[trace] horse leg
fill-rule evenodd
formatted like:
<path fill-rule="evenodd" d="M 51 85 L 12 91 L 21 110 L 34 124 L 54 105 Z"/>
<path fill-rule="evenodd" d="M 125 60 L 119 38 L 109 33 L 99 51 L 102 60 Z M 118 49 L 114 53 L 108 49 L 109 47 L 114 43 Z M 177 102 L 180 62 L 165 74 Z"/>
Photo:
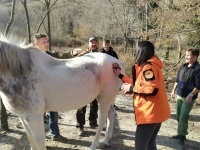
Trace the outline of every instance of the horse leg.
<path fill-rule="evenodd" d="M 97 130 L 96 134 L 92 143 L 89 149 L 92 150 L 96 150 L 97 145 L 98 146 L 101 133 L 102 130 L 106 122 L 106 119 L 110 105 L 109 104 L 105 104 L 100 102 L 99 104 L 100 106 L 100 111 L 99 122 L 99 126 Z"/>
<path fill-rule="evenodd" d="M 30 114 L 26 116 L 22 122 L 23 123 L 26 130 L 27 136 L 29 141 L 31 145 L 31 150 L 46 150 L 45 143 L 45 132 L 43 118 L 43 113 L 39 114 Z"/>
<path fill-rule="evenodd" d="M 32 149 L 36 149 L 37 146 L 36 145 L 35 141 L 33 139 L 31 131 L 23 118 L 20 117 L 20 121 L 21 121 L 23 126 L 25 129 L 28 140 L 30 142 L 31 148 Z"/>
<path fill-rule="evenodd" d="M 104 148 L 108 146 L 109 145 L 108 143 L 112 136 L 114 123 L 115 111 L 114 107 L 115 106 L 111 105 L 108 112 L 108 116 L 106 130 L 105 138 L 102 140 L 101 139 L 100 145 L 101 143 L 101 148 Z"/>

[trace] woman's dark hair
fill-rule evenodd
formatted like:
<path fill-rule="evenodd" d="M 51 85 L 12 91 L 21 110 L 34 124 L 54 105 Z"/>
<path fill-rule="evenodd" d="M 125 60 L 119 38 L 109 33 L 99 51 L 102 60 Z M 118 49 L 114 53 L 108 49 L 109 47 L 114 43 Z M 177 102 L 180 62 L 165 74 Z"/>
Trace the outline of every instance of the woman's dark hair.
<path fill-rule="evenodd" d="M 154 46 L 150 41 L 143 41 L 138 43 L 138 47 L 135 53 L 135 64 L 138 64 L 139 66 L 146 62 L 148 61 L 146 60 L 149 60 L 154 54 L 155 53 Z"/>

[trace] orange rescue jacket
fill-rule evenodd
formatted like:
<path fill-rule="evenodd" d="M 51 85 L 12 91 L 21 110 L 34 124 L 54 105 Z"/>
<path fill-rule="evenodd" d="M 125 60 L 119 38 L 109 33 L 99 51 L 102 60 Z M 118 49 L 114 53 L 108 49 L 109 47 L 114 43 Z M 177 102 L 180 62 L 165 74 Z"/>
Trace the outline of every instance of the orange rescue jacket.
<path fill-rule="evenodd" d="M 164 85 L 164 77 L 161 70 L 163 66 L 162 62 L 157 56 L 153 56 L 152 58 L 148 60 L 146 64 L 140 65 L 142 66 L 135 65 L 136 75 L 136 79 L 135 83 L 132 83 L 134 86 L 133 90 L 134 94 L 134 108 L 136 120 L 136 125 L 143 124 L 160 123 L 170 118 L 170 108 L 168 102 L 167 96 Z M 130 83 L 131 79 L 125 76 L 122 79 L 122 81 Z"/>

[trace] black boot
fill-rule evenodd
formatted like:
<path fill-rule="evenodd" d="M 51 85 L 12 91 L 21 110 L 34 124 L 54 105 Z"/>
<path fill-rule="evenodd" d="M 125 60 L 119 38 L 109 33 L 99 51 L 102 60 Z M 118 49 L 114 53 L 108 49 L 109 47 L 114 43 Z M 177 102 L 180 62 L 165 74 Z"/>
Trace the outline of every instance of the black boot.
<path fill-rule="evenodd" d="M 172 139 L 180 140 L 178 139 L 180 139 L 180 135 L 176 135 L 171 137 L 173 138 Z"/>
<path fill-rule="evenodd" d="M 186 140 L 186 136 L 180 135 L 176 135 L 171 137 L 174 139 L 179 140 L 180 140 L 181 136 L 184 140 Z"/>
<path fill-rule="evenodd" d="M 180 135 L 180 137 L 179 142 L 181 147 L 184 148 L 185 147 L 185 143 L 184 142 L 186 138 L 185 136 Z"/>

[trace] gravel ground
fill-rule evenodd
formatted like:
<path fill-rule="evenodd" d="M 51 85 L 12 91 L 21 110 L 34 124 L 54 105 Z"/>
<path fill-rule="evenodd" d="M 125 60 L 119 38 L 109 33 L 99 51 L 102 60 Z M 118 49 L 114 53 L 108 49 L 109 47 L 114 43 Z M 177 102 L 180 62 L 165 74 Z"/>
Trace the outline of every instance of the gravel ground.
<path fill-rule="evenodd" d="M 134 145 L 135 129 L 136 129 L 133 111 L 132 102 L 132 98 L 128 98 L 121 94 L 116 96 L 116 104 L 120 109 L 116 111 L 114 130 L 113 137 L 107 150 L 134 150 Z M 90 145 L 94 137 L 95 133 L 95 129 L 90 129 L 88 124 L 88 120 L 86 120 L 85 131 L 86 133 L 84 137 L 77 136 L 77 131 L 75 127 L 76 120 L 75 117 L 76 110 L 71 111 L 59 113 L 61 117 L 59 120 L 60 133 L 68 139 L 66 143 L 55 142 L 50 139 L 50 134 L 48 129 L 48 125 L 45 125 L 46 129 L 47 129 L 46 134 L 46 145 L 48 150 L 80 150 L 87 149 Z M 15 126 L 19 123 L 19 119 L 14 115 L 10 114 L 8 119 L 10 131 L 8 132 L 0 131 L 0 150 L 26 150 L 30 149 L 29 143 L 26 136 L 23 128 L 18 128 Z M 180 150 L 183 149 L 179 146 L 178 141 L 172 139 L 171 136 L 176 134 L 177 124 L 175 117 L 175 102 L 169 101 L 171 109 L 171 118 L 162 124 L 162 126 L 157 138 L 157 142 L 158 150 Z M 186 145 L 186 150 L 200 150 L 200 106 L 195 104 L 190 116 L 189 127 L 189 134 L 185 143 Z M 105 132 L 102 130 L 102 137 L 104 136 Z M 89 108 L 87 108 L 87 117 Z"/>

